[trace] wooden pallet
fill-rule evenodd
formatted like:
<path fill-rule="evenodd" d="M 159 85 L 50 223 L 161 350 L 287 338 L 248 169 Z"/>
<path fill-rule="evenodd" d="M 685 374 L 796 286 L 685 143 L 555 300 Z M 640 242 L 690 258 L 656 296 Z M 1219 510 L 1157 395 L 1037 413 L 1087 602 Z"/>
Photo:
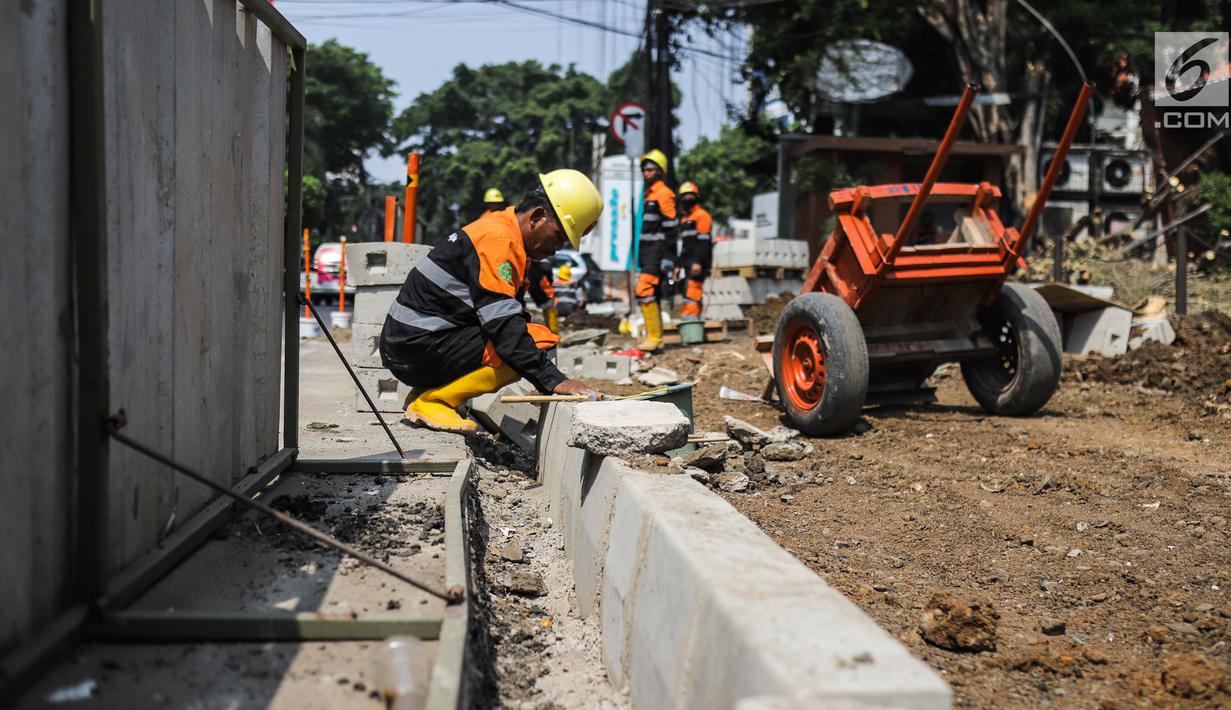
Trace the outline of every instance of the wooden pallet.
<path fill-rule="evenodd" d="M 716 277 L 768 278 L 778 280 L 789 279 L 798 279 L 802 280 L 805 276 L 805 269 L 778 267 L 741 266 L 743 267 L 714 267 L 713 272 Z"/>

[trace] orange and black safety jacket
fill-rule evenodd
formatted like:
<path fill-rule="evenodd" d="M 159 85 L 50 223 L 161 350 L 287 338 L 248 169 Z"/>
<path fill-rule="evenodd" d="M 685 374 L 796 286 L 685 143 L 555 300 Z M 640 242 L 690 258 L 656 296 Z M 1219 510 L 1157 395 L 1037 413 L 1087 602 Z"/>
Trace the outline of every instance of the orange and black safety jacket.
<path fill-rule="evenodd" d="M 712 251 L 712 216 L 697 203 L 689 213 L 680 217 L 679 230 L 679 235 L 681 243 L 681 265 L 687 266 L 693 263 L 700 263 L 703 275 L 708 274 L 711 267 Z"/>
<path fill-rule="evenodd" d="M 557 300 L 552 280 L 552 271 L 549 264 L 544 260 L 530 262 L 527 278 L 529 293 L 535 304 L 541 309 L 557 307 Z"/>
<path fill-rule="evenodd" d="M 381 341 L 382 359 L 388 368 L 413 367 L 415 356 L 442 351 L 441 342 L 467 330 L 490 343 L 501 359 L 543 392 L 550 392 L 567 378 L 550 360 L 547 351 L 540 350 L 527 328 L 530 319 L 523 306 L 528 265 L 514 206 L 501 211 L 488 213 L 454 233 L 430 251 L 410 273 L 388 313 Z M 401 360 L 398 353 L 415 353 Z"/>
<path fill-rule="evenodd" d="M 675 261 L 677 248 L 676 243 L 677 221 L 675 193 L 660 179 L 648 185 L 644 192 L 640 239 L 638 250 L 638 267 L 641 272 L 658 275 L 663 258 Z"/>

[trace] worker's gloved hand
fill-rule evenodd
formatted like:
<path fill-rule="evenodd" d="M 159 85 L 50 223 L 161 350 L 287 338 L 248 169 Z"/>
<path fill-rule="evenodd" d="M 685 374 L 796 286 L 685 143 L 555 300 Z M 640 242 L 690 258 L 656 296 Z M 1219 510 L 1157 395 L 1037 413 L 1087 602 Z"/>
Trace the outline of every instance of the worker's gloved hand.
<path fill-rule="evenodd" d="M 661 273 L 666 274 L 672 274 L 674 267 L 674 261 L 670 259 L 665 258 L 660 261 L 660 269 Z"/>
<path fill-rule="evenodd" d="M 581 381 L 572 379 L 567 379 L 555 387 L 552 393 L 562 395 L 585 395 L 597 400 L 602 397 L 602 393 L 593 387 Z"/>

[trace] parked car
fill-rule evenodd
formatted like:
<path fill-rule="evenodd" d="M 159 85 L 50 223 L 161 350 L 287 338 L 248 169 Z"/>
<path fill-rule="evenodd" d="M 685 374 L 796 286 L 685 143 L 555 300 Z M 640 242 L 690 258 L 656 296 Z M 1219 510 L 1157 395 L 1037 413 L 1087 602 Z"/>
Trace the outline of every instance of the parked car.
<path fill-rule="evenodd" d="M 327 242 L 321 244 L 317 249 L 312 259 L 311 282 L 311 292 L 314 301 L 336 301 L 338 297 L 341 273 L 342 246 L 340 242 Z M 348 296 L 353 295 L 355 291 L 354 286 L 347 283 L 346 292 Z M 305 277 L 301 272 L 300 279 L 300 289 L 303 293 L 305 286 Z"/>

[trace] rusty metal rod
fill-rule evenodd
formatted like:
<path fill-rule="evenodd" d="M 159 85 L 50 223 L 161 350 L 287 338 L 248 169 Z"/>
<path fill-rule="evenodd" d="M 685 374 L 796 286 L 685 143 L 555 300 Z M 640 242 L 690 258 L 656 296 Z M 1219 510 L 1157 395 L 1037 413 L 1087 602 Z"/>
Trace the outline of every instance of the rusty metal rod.
<path fill-rule="evenodd" d="M 244 496 L 226 487 L 119 432 L 125 424 L 123 414 L 106 419 L 106 429 L 110 437 L 136 451 L 183 474 L 222 495 L 226 496 L 247 507 L 274 519 L 290 528 L 367 565 L 374 567 L 399 580 L 451 604 L 461 601 L 464 592 L 457 588 L 445 590 L 435 585 L 419 581 L 372 557 L 282 512 L 276 510 L 264 503 Z"/>
<path fill-rule="evenodd" d="M 1013 250 L 1014 255 L 1022 253 L 1040 217 L 1045 204 L 1064 164 L 1067 153 L 1075 138 L 1095 87 L 1093 83 L 1088 82 L 1083 85 L 1060 142 L 1052 158 L 1049 168 L 1015 244 Z"/>
<path fill-rule="evenodd" d="M 968 84 L 965 88 L 945 135 L 918 191 L 913 200 L 906 216 L 896 234 L 886 257 L 886 264 L 891 264 L 903 246 L 922 213 L 923 208 L 935 182 L 946 164 L 953 145 L 956 141 L 966 120 L 980 87 L 974 84 Z"/>
<path fill-rule="evenodd" d="M 402 460 L 406 460 L 406 455 L 368 393 L 359 380 L 337 344 L 323 320 L 309 299 L 301 298 L 310 311 L 359 390 L 397 451 Z"/>

